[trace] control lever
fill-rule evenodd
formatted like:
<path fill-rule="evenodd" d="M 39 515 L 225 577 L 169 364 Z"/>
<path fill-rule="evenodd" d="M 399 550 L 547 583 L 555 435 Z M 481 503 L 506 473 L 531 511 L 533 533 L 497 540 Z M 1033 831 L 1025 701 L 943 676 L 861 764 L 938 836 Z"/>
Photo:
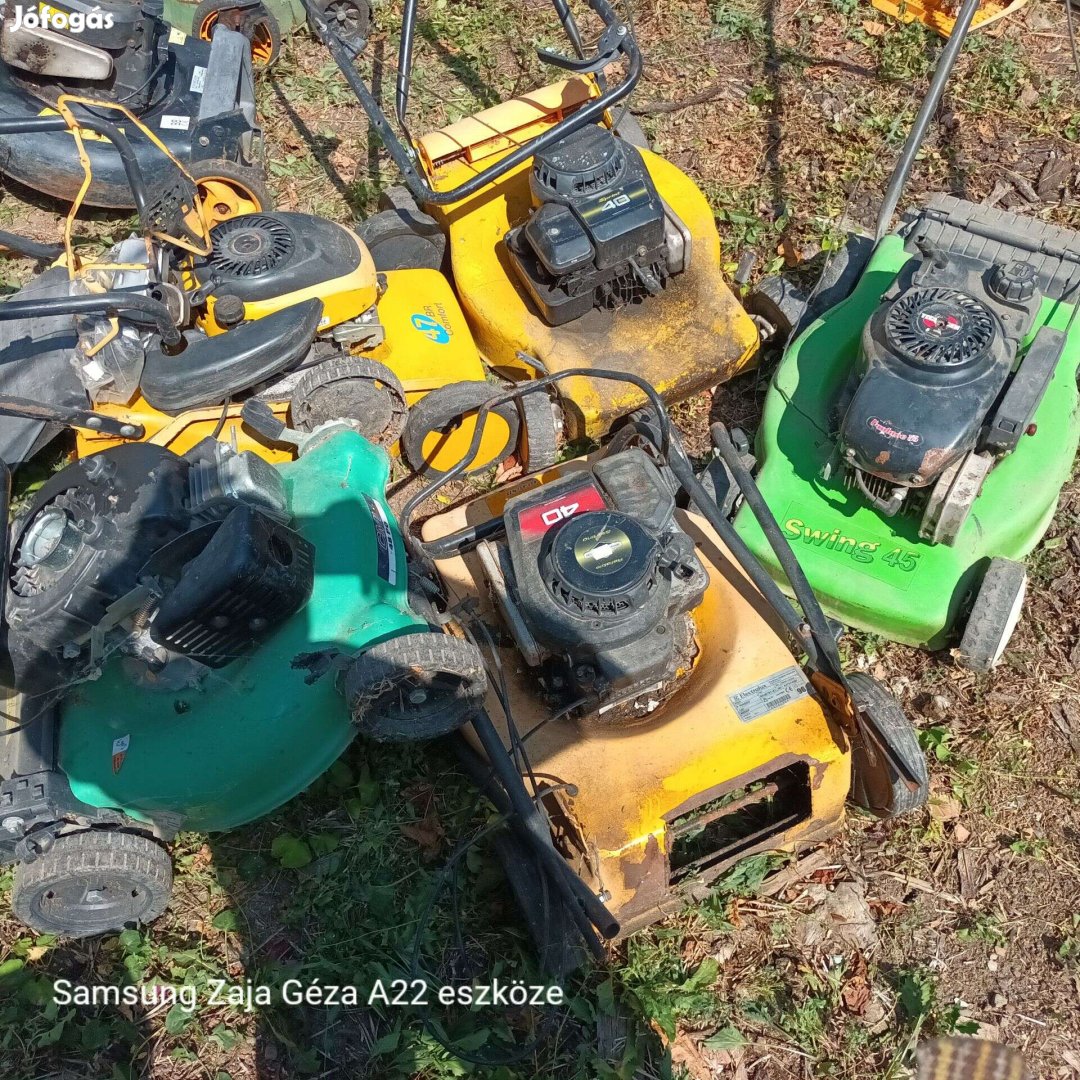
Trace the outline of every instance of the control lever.
<path fill-rule="evenodd" d="M 629 29 L 625 24 L 620 23 L 605 28 L 598 41 L 596 53 L 592 57 L 578 58 L 567 56 L 555 50 L 544 48 L 537 48 L 537 57 L 544 63 L 575 74 L 598 74 L 617 60 L 629 35 Z"/>
<path fill-rule="evenodd" d="M 343 420 L 332 420 L 320 425 L 313 432 L 305 432 L 289 427 L 275 415 L 267 402 L 253 398 L 245 402 L 241 409 L 241 418 L 244 424 L 261 436 L 267 442 L 281 446 L 294 446 L 301 456 L 313 441 L 320 442 L 329 430 L 344 428 L 356 430 Z"/>
<path fill-rule="evenodd" d="M 90 430 L 99 433 L 127 439 L 141 439 L 146 432 L 143 426 L 89 410 L 58 407 L 23 398 L 2 396 L 0 400 L 0 415 L 4 415 Z"/>

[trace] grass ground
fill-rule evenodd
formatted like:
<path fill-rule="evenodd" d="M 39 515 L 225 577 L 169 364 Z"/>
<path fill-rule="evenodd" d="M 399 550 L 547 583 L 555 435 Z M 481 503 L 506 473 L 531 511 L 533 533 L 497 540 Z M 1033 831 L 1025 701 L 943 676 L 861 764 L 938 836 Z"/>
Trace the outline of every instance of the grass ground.
<path fill-rule="evenodd" d="M 34 937 L 0 914 L 0 1073 L 15 1080 L 152 1077 L 170 1080 L 312 1077 L 573 1077 L 892 1078 L 918 1037 L 979 1030 L 1021 1048 L 1041 1080 L 1080 1077 L 1080 768 L 1080 483 L 1073 482 L 1033 563 L 1033 593 L 1005 663 L 987 678 L 963 673 L 951 661 L 855 634 L 843 641 L 852 664 L 884 679 L 916 722 L 931 760 L 933 797 L 928 811 L 893 826 L 853 818 L 810 877 L 766 898 L 753 895 L 768 863 L 741 865 L 701 904 L 614 948 L 608 966 L 567 984 L 568 1004 L 542 1012 L 431 1012 L 464 1056 L 485 1057 L 535 1034 L 541 1045 L 515 1064 L 473 1066 L 439 1046 L 417 1010 L 377 1002 L 326 1006 L 210 1004 L 212 980 L 280 984 L 290 977 L 363 986 L 412 973 L 414 961 L 442 981 L 493 975 L 533 979 L 532 957 L 497 868 L 483 842 L 469 848 L 451 882 L 441 870 L 458 841 L 484 827 L 486 817 L 440 747 L 394 752 L 357 744 L 328 775 L 271 819 L 220 837 L 184 836 L 177 847 L 177 893 L 168 914 L 145 931 L 74 946 Z M 758 273 L 809 260 L 836 240 L 841 214 L 867 224 L 940 44 L 918 26 L 900 27 L 859 0 L 634 0 L 635 24 L 648 64 L 634 107 L 659 150 L 696 177 L 714 206 L 731 268 L 745 251 L 756 251 Z M 943 189 L 1067 224 L 1079 225 L 1080 111 L 1060 2 L 1034 0 L 1017 15 L 970 42 L 916 167 L 909 195 Z M 327 58 L 301 34 L 259 88 L 271 179 L 282 208 L 311 210 L 346 222 L 367 212 L 395 174 Z M 435 0 L 426 6 L 414 108 L 429 124 L 452 119 L 541 79 L 533 47 L 554 39 L 546 6 Z M 200 1006 L 66 1007 L 51 1002 L 56 977 L 84 983 L 150 980 L 197 988 Z M 691 441 L 711 411 L 752 430 L 765 384 L 761 374 L 678 410 Z M 0 224 L 54 237 L 57 208 L 24 191 L 6 191 L 0 205 Z M 401 5 L 386 5 L 368 55 L 392 67 L 392 27 Z M 88 229 L 101 237 L 122 234 L 124 223 L 100 214 Z M 24 280 L 13 263 L 6 283 Z"/>

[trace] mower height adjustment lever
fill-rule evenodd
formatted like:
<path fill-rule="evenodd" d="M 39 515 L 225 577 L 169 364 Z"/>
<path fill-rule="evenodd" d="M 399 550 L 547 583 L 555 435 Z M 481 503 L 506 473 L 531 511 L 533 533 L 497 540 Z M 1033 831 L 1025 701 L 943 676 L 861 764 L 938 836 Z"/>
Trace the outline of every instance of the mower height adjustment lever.
<path fill-rule="evenodd" d="M 620 23 L 605 28 L 599 39 L 595 54 L 590 57 L 574 58 L 548 48 L 537 48 L 537 55 L 541 62 L 577 74 L 597 74 L 616 61 L 629 35 L 628 27 L 624 24 Z"/>

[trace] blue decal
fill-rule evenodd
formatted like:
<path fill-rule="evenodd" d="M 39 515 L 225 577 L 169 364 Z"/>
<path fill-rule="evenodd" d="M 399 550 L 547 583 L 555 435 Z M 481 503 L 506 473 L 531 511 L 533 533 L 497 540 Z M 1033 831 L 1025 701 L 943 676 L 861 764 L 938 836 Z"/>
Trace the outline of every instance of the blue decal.
<path fill-rule="evenodd" d="M 411 317 L 412 326 L 426 335 L 429 339 L 438 344 L 447 344 L 450 340 L 450 333 L 443 325 L 433 318 L 425 314 L 417 313 Z"/>

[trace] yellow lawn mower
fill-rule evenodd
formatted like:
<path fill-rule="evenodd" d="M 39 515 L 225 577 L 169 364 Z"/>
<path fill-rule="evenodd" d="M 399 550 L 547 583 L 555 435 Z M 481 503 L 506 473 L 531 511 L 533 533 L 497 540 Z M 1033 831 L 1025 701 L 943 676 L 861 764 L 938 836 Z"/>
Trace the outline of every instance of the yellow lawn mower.
<path fill-rule="evenodd" d="M 513 807 L 512 828 L 534 844 L 548 835 L 578 884 L 567 909 L 537 881 L 510 874 L 547 966 L 562 970 L 569 955 L 558 929 L 593 926 L 601 936 L 623 936 L 661 917 L 744 856 L 760 852 L 805 851 L 838 828 L 847 798 L 884 818 L 911 811 L 928 797 L 927 771 L 914 729 L 887 689 L 864 673 L 845 674 L 829 627 L 788 542 L 771 516 L 723 425 L 714 425 L 713 440 L 783 566 L 799 607 L 787 600 L 695 474 L 659 397 L 644 380 L 594 366 L 588 376 L 635 388 L 650 404 L 639 425 L 655 435 L 632 446 L 617 436 L 601 452 L 500 488 L 428 519 L 417 534 L 409 524 L 423 501 L 465 468 L 466 461 L 411 499 L 400 515 L 417 571 L 441 582 L 445 605 L 489 651 L 488 713 L 475 718 L 461 758 L 501 812 Z M 409 738 L 409 728 L 369 716 L 361 726 L 373 738 Z M 572 370 L 538 380 L 541 386 L 583 374 Z M 488 404 L 494 408 L 524 391 L 519 385 Z M 680 492 L 689 499 L 688 511 L 676 505 Z"/>
<path fill-rule="evenodd" d="M 199 194 L 201 187 L 159 139 L 120 105 L 60 97 L 56 121 L 68 124 L 83 161 L 84 181 L 65 224 L 63 246 L 52 248 L 2 233 L 0 245 L 55 264 L 0 308 L 0 340 L 5 348 L 0 394 L 83 412 L 92 406 L 94 423 L 81 425 L 76 451 L 83 456 L 135 436 L 183 453 L 213 433 L 276 462 L 293 457 L 292 446 L 274 444 L 241 421 L 242 400 L 255 395 L 269 403 L 278 418 L 305 432 L 342 416 L 371 441 L 389 447 L 397 442 L 408 406 L 448 380 L 459 384 L 458 411 L 487 399 L 484 368 L 450 286 L 438 272 L 422 268 L 378 274 L 363 242 L 349 229 L 309 214 L 260 212 L 237 215 Z M 140 219 L 140 233 L 117 244 L 100 260 L 78 259 L 73 248 L 72 226 L 91 178 L 92 164 L 82 153 L 88 134 L 116 144 Z M 127 136 L 116 125 L 72 112 L 74 104 L 120 112 L 126 126 L 145 134 L 171 172 L 153 200 Z M 513 408 L 505 408 L 487 423 L 479 463 L 486 465 L 515 453 L 525 424 Z M 6 461 L 17 463 L 33 453 L 57 426 L 31 415 L 11 420 L 0 443 Z M 436 432 L 414 452 L 438 463 L 455 461 L 473 433 L 467 423 L 454 432 Z M 552 425 L 546 398 L 536 397 Z"/>
<path fill-rule="evenodd" d="M 537 454 L 559 434 L 569 439 L 604 437 L 614 422 L 644 404 L 639 391 L 588 377 L 588 369 L 600 365 L 642 375 L 671 403 L 733 377 L 756 357 L 758 329 L 722 278 L 719 240 L 712 211 L 694 181 L 649 148 L 625 111 L 616 110 L 637 84 L 643 62 L 632 32 L 606 0 L 588 0 L 602 27 L 595 49 L 587 56 L 579 26 L 565 1 L 553 4 L 577 56 L 540 49 L 540 59 L 567 72 L 569 77 L 414 139 L 405 134 L 417 9 L 415 0 L 404 4 L 396 96 L 396 130 L 354 65 L 352 55 L 310 0 L 304 0 L 311 20 L 370 119 L 408 186 L 388 191 L 386 207 L 358 228 L 380 269 L 421 264 L 447 267 L 477 344 L 491 371 L 500 379 L 518 381 L 575 369 L 586 373 L 559 386 L 560 431 L 536 434 Z M 427 433 L 452 421 L 455 391 L 449 387 L 432 395 L 406 426 Z M 605 70 L 624 63 L 622 80 L 609 86 Z"/>

